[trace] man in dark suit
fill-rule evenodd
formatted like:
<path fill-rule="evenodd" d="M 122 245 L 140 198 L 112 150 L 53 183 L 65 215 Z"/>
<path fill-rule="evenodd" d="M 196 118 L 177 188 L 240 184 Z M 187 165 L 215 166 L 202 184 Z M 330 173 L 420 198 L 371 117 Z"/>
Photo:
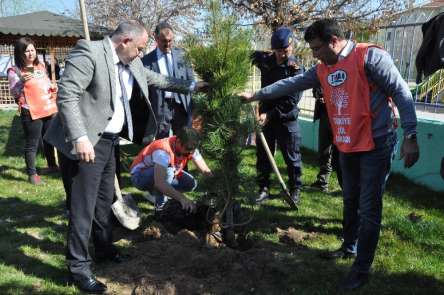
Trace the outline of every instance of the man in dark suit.
<path fill-rule="evenodd" d="M 174 37 L 174 33 L 170 25 L 165 22 L 161 22 L 155 27 L 154 36 L 158 47 L 142 58 L 143 65 L 147 68 L 163 75 L 174 77 L 179 79 L 192 80 L 194 79 L 193 71 L 190 64 L 185 61 L 183 49 L 173 47 Z M 163 91 L 157 87 L 149 86 L 149 96 L 158 124 L 157 139 L 169 137 L 171 129 L 173 134 L 177 134 L 178 130 L 186 126 L 191 128 L 192 116 L 192 99 L 190 94 L 182 94 L 174 92 Z"/>
<path fill-rule="evenodd" d="M 111 205 L 114 193 L 114 178 L 116 165 L 114 150 L 121 136 L 139 144 L 152 142 L 156 131 L 156 122 L 148 96 L 148 85 L 154 85 L 158 88 L 187 93 L 194 88 L 199 88 L 203 84 L 166 77 L 145 69 L 140 59 L 148 40 L 148 35 L 144 27 L 136 21 L 127 21 L 120 24 L 111 36 L 99 41 L 80 40 L 67 57 L 64 74 L 60 80 L 57 104 L 59 111 L 44 138 L 64 154 L 60 158 L 62 169 L 66 169 L 71 177 L 71 198 L 66 259 L 73 283 L 83 291 L 93 293 L 104 293 L 107 286 L 95 279 L 90 268 L 92 260 L 88 250 L 88 243 L 92 233 L 96 260 L 109 260 L 115 262 L 122 262 L 123 257 L 112 243 Z"/>

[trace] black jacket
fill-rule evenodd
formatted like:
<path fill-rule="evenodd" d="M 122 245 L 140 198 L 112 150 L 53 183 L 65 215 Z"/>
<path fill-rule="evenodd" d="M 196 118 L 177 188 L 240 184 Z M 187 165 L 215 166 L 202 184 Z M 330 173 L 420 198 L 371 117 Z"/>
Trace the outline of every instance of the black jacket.
<path fill-rule="evenodd" d="M 444 11 L 431 19 L 422 25 L 423 39 L 421 46 L 416 57 L 417 79 L 417 83 L 420 83 L 423 75 L 426 77 L 430 75 L 439 69 L 444 67 Z"/>
<path fill-rule="evenodd" d="M 274 53 L 261 51 L 255 51 L 252 55 L 252 62 L 261 70 L 261 87 L 267 86 L 279 80 L 300 74 L 304 72 L 303 68 L 297 66 L 296 60 L 294 56 L 290 56 L 285 64 L 277 65 Z M 259 107 L 259 113 L 267 113 L 268 120 L 271 124 L 276 123 L 285 125 L 290 129 L 297 126 L 297 119 L 299 111 L 297 105 L 302 96 L 302 92 L 298 92 L 291 95 L 272 100 L 260 102 Z"/>

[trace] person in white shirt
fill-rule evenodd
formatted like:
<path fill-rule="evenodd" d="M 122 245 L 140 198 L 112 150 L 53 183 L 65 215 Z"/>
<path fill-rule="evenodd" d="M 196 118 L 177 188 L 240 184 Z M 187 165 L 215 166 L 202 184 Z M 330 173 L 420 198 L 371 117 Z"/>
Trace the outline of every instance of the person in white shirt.
<path fill-rule="evenodd" d="M 92 236 L 96 261 L 105 260 L 120 263 L 124 258 L 113 244 L 112 233 L 113 223 L 111 207 L 114 194 L 114 176 L 116 171 L 115 148 L 121 136 L 137 144 L 145 144 L 153 140 L 156 129 L 156 120 L 149 101 L 148 84 L 170 91 L 187 92 L 200 89 L 203 82 L 186 81 L 160 75 L 144 68 L 140 59 L 148 41 L 148 34 L 143 26 L 138 21 L 123 21 L 110 36 L 98 41 L 79 40 L 68 56 L 64 73 L 60 80 L 57 101 L 58 112 L 44 136 L 45 140 L 61 151 L 60 162 L 61 169 L 67 173 L 71 195 L 66 260 L 73 284 L 86 293 L 102 293 L 106 291 L 106 285 L 96 279 L 91 270 L 92 259 L 89 250 L 89 241 Z"/>
<path fill-rule="evenodd" d="M 149 53 L 142 58 L 142 62 L 145 67 L 153 71 L 166 76 L 187 80 L 194 80 L 194 74 L 191 66 L 186 60 L 184 56 L 185 53 L 183 49 L 174 46 L 174 33 L 172 28 L 167 22 L 160 22 L 156 27 L 154 31 L 154 36 L 157 46 L 154 50 Z M 149 96 L 158 124 L 156 139 L 168 137 L 172 134 L 176 134 L 180 129 L 186 126 L 191 128 L 193 104 L 191 93 L 183 94 L 175 92 L 164 91 L 154 86 L 149 86 Z"/>

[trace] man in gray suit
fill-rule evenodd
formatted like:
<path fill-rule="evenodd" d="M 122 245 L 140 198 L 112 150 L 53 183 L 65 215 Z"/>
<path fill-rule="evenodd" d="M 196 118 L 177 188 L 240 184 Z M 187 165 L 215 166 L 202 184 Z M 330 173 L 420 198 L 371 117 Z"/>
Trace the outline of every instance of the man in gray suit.
<path fill-rule="evenodd" d="M 90 268 L 92 260 L 88 250 L 88 243 L 92 232 L 96 260 L 107 260 L 115 262 L 122 262 L 124 258 L 112 244 L 111 204 L 113 199 L 115 167 L 114 147 L 118 144 L 120 135 L 138 143 L 148 143 L 153 139 L 156 131 L 156 122 L 152 108 L 148 98 L 148 85 L 154 85 L 159 88 L 186 93 L 205 84 L 180 80 L 160 75 L 144 68 L 140 59 L 148 40 L 148 35 L 144 27 L 136 21 L 127 21 L 120 24 L 111 36 L 99 41 L 80 40 L 67 57 L 65 71 L 60 81 L 57 104 L 59 111 L 44 138 L 63 153 L 60 160 L 62 170 L 69 172 L 71 183 L 71 198 L 66 259 L 73 283 L 83 291 L 93 293 L 103 293 L 107 286 L 95 279 Z"/>
<path fill-rule="evenodd" d="M 174 33 L 171 26 L 165 22 L 161 22 L 155 27 L 154 36 L 158 47 L 142 58 L 142 62 L 145 67 L 151 70 L 164 75 L 181 79 L 190 80 L 194 79 L 193 71 L 191 65 L 186 62 L 184 56 L 184 52 L 182 48 L 173 47 L 174 37 Z M 173 92 L 163 91 L 157 87 L 149 86 L 149 95 L 153 110 L 158 123 L 157 139 L 169 137 L 171 129 L 175 135 L 182 128 L 186 126 L 191 128 L 192 118 L 192 99 L 190 94 L 182 94 Z"/>

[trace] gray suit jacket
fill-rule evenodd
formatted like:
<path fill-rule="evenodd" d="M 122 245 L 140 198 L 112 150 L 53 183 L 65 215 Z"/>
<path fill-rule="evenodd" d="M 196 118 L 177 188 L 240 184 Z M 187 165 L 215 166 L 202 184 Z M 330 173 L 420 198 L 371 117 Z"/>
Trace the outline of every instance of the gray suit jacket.
<path fill-rule="evenodd" d="M 114 113 L 114 101 L 116 97 L 115 82 L 115 73 L 110 42 L 106 39 L 99 41 L 92 41 L 80 40 L 71 51 L 66 61 L 65 71 L 61 78 L 59 85 L 57 103 L 59 111 L 45 135 L 45 140 L 53 145 L 71 159 L 77 159 L 73 149 L 72 141 L 86 134 L 93 145 L 97 143 Z M 133 115 L 134 141 L 140 144 L 150 142 L 154 137 L 157 129 L 156 122 L 152 108 L 148 98 L 148 85 L 153 85 L 159 88 L 184 93 L 188 93 L 192 81 L 187 81 L 166 77 L 144 68 L 140 59 L 136 58 L 129 64 L 129 69 L 134 77 L 133 93 L 131 100 L 131 111 Z"/>
<path fill-rule="evenodd" d="M 179 79 L 190 80 L 194 80 L 194 74 L 191 65 L 185 61 L 184 50 L 180 48 L 173 47 L 171 52 L 173 61 L 174 77 Z M 163 91 L 156 87 L 149 87 L 149 94 L 154 113 L 159 124 L 162 124 L 168 118 L 165 118 L 165 108 L 167 108 L 163 98 Z M 142 58 L 142 62 L 145 67 L 160 74 L 157 53 L 157 49 L 155 49 Z M 189 123 L 191 123 L 192 113 L 192 99 L 190 94 L 186 94 L 174 93 L 175 98 L 180 100 L 185 112 L 188 116 Z"/>

